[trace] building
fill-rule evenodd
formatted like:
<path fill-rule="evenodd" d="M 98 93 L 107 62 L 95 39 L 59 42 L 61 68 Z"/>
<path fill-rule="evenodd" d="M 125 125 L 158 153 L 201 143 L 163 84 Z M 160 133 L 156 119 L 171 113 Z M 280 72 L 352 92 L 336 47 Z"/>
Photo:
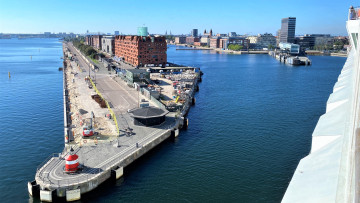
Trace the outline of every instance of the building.
<path fill-rule="evenodd" d="M 93 35 L 92 38 L 92 46 L 97 49 L 101 49 L 102 45 L 101 47 L 102 41 L 102 35 Z"/>
<path fill-rule="evenodd" d="M 219 33 L 215 35 L 218 37 L 227 37 L 227 35 L 225 34 L 221 34 Z"/>
<path fill-rule="evenodd" d="M 186 37 L 184 36 L 178 36 L 180 37 L 175 37 L 175 44 L 185 44 L 186 42 Z"/>
<path fill-rule="evenodd" d="M 131 83 L 139 82 L 143 82 L 150 79 L 150 73 L 148 72 L 144 69 L 126 69 L 126 79 Z"/>
<path fill-rule="evenodd" d="M 198 37 L 198 29 L 192 29 L 191 34 L 192 37 Z"/>
<path fill-rule="evenodd" d="M 111 54 L 109 55 L 114 55 L 115 53 L 115 45 L 114 36 L 103 36 L 102 39 L 102 46 L 101 50 L 104 52 Z"/>
<path fill-rule="evenodd" d="M 279 29 L 276 34 L 276 45 L 278 48 L 280 41 L 281 29 Z"/>
<path fill-rule="evenodd" d="M 314 41 L 315 41 L 314 44 L 316 46 L 322 46 L 327 45 L 332 43 L 334 39 L 334 37 L 333 37 L 329 34 L 310 34 L 315 38 Z"/>
<path fill-rule="evenodd" d="M 219 48 L 220 42 L 220 37 L 214 37 L 210 39 L 210 48 L 215 48 L 213 49 Z"/>
<path fill-rule="evenodd" d="M 300 53 L 300 45 L 291 43 L 286 43 L 280 42 L 279 46 L 282 51 L 285 51 L 290 54 L 296 55 Z"/>
<path fill-rule="evenodd" d="M 146 27 L 138 27 L 137 30 L 137 35 L 140 36 L 148 36 L 149 35 L 148 32 L 148 28 Z"/>
<path fill-rule="evenodd" d="M 169 111 L 154 107 L 152 107 L 148 106 L 150 107 L 145 107 L 137 108 L 129 110 L 129 114 L 134 118 L 134 124 L 137 125 L 146 126 L 150 126 L 159 125 L 165 122 L 166 114 L 170 113 L 169 112 Z"/>
<path fill-rule="evenodd" d="M 209 33 L 207 33 L 206 29 L 205 29 L 202 37 L 206 37 L 211 38 L 213 33 L 212 30 L 211 28 Z"/>
<path fill-rule="evenodd" d="M 84 40 L 85 45 L 87 45 L 92 46 L 93 44 L 92 45 L 93 40 L 92 39 L 92 35 L 87 35 L 85 38 L 85 42 Z"/>
<path fill-rule="evenodd" d="M 296 37 L 295 42 L 297 44 L 301 46 L 299 47 L 306 49 L 304 48 L 308 48 L 312 49 L 315 45 L 315 37 L 311 35 L 306 34 L 306 35 L 298 37 Z"/>
<path fill-rule="evenodd" d="M 249 40 L 244 37 L 226 37 L 222 38 L 218 37 L 213 37 L 215 38 L 210 39 L 210 48 L 221 48 L 219 49 L 227 50 L 229 45 L 233 44 L 234 45 L 239 45 L 243 47 L 243 49 L 247 49 L 249 45 Z"/>
<path fill-rule="evenodd" d="M 46 38 L 50 38 L 51 34 L 51 32 L 44 32 L 44 37 Z"/>
<path fill-rule="evenodd" d="M 191 36 L 190 37 L 186 37 L 186 44 L 193 45 L 195 41 L 196 42 L 199 42 L 200 40 L 200 38 Z"/>
<path fill-rule="evenodd" d="M 227 38 L 221 38 L 219 41 L 219 48 L 225 50 L 228 48 L 228 43 L 229 39 Z"/>
<path fill-rule="evenodd" d="M 249 39 L 250 47 L 254 49 L 258 49 L 269 48 L 269 46 L 273 47 L 274 49 L 276 46 L 276 37 L 269 33 L 264 33 L 266 34 L 259 34 L 256 36 L 251 36 L 247 37 L 248 41 Z"/>
<path fill-rule="evenodd" d="M 166 53 L 167 49 L 167 45 L 166 40 L 164 36 L 155 37 L 151 36 L 144 37 L 136 36 L 115 36 L 115 55 L 120 58 L 124 61 L 131 64 L 135 66 L 142 66 L 149 65 L 160 66 L 165 67 L 167 60 L 167 55 Z"/>
<path fill-rule="evenodd" d="M 199 42 L 194 42 L 194 46 L 206 46 L 209 44 L 205 43 Z"/>
<path fill-rule="evenodd" d="M 206 36 L 202 36 L 200 39 L 200 43 L 205 44 L 205 46 L 209 46 L 210 44 L 210 37 Z"/>
<path fill-rule="evenodd" d="M 120 34 L 119 31 L 114 31 L 114 35 L 119 35 Z"/>
<path fill-rule="evenodd" d="M 289 17 L 287 18 L 283 18 L 282 21 L 280 35 L 280 42 L 293 43 L 294 43 L 295 39 L 295 35 L 296 19 L 295 17 Z"/>
<path fill-rule="evenodd" d="M 244 49 L 247 49 L 249 45 L 249 40 L 244 37 L 229 37 L 229 39 L 228 44 L 230 45 L 231 44 L 235 44 L 243 46 Z"/>

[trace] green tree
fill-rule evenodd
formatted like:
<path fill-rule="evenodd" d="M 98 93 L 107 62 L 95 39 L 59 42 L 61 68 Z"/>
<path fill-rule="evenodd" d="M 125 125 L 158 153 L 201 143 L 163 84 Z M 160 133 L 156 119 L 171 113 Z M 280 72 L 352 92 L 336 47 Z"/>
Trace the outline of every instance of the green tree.
<path fill-rule="evenodd" d="M 334 42 L 334 46 L 333 47 L 338 50 L 339 50 L 343 49 L 344 45 L 344 42 L 342 40 L 338 40 Z"/>
<path fill-rule="evenodd" d="M 242 50 L 243 46 L 236 44 L 232 44 L 228 45 L 228 48 L 229 50 L 238 51 Z"/>

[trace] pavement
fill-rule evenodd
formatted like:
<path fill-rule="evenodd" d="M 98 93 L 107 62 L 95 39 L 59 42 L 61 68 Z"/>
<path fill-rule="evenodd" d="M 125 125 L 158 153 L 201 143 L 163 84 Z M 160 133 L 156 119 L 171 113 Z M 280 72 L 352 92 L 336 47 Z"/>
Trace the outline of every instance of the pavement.
<path fill-rule="evenodd" d="M 116 115 L 120 131 L 120 135 L 113 134 L 107 135 L 107 139 L 104 138 L 105 135 L 97 135 L 84 140 L 78 135 L 75 142 L 71 144 L 79 158 L 79 162 L 83 168 L 82 173 L 70 174 L 64 173 L 65 159 L 68 152 L 63 152 L 60 156 L 56 156 L 51 159 L 37 171 L 35 178 L 37 182 L 43 188 L 53 189 L 81 183 L 100 175 L 102 171 L 107 170 L 117 163 L 132 154 L 137 152 L 141 146 L 148 144 L 155 140 L 175 126 L 176 122 L 174 113 L 169 113 L 166 117 L 165 122 L 157 126 L 147 127 L 134 125 L 133 120 L 127 112 L 129 109 L 137 107 L 139 99 L 146 99 L 143 95 L 139 94 L 135 89 L 129 87 L 119 78 L 112 75 L 106 70 L 100 70 L 96 72 L 90 69 L 91 76 L 95 78 L 96 73 L 96 85 L 98 89 L 109 103 Z M 75 62 L 71 62 L 71 68 L 68 74 L 72 76 L 68 78 L 68 83 L 71 89 L 70 91 L 73 96 L 71 99 L 73 116 L 73 122 L 80 122 L 80 115 L 74 112 L 80 108 L 89 112 L 93 111 L 97 117 L 96 120 L 103 120 L 102 126 L 98 126 L 98 128 L 105 128 L 114 129 L 115 125 L 112 120 L 106 119 L 104 115 L 108 112 L 107 108 L 102 108 L 89 96 L 95 93 L 93 89 L 89 89 L 84 77 L 89 75 L 89 67 L 87 63 L 73 47 L 69 43 L 68 47 L 75 54 Z M 130 135 L 124 131 L 128 128 L 134 129 Z M 151 101 L 150 105 L 155 106 Z"/>

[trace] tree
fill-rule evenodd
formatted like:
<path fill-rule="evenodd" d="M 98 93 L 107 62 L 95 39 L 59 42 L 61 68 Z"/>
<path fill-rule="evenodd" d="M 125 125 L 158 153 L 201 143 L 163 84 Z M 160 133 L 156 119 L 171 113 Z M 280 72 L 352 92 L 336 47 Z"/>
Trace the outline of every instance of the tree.
<path fill-rule="evenodd" d="M 337 40 L 336 42 L 335 40 L 333 47 L 338 50 L 339 50 L 343 49 L 344 45 L 344 42 L 341 40 Z"/>
<path fill-rule="evenodd" d="M 232 44 L 228 45 L 228 48 L 229 50 L 238 51 L 242 50 L 243 46 L 236 44 Z"/>
<path fill-rule="evenodd" d="M 269 50 L 273 50 L 275 47 L 273 45 L 269 44 L 268 47 Z"/>

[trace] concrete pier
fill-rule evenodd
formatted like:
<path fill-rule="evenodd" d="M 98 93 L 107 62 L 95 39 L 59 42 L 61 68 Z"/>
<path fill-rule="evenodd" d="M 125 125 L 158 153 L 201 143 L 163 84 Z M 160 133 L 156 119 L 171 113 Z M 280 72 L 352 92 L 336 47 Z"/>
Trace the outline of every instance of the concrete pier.
<path fill-rule="evenodd" d="M 34 181 L 28 183 L 29 194 L 33 196 L 39 196 L 41 201 L 51 202 L 57 198 L 64 198 L 68 201 L 75 201 L 80 199 L 83 194 L 93 190 L 110 178 L 118 179 L 123 176 L 124 168 L 174 134 L 176 138 L 179 134 L 179 129 L 188 125 L 185 117 L 190 107 L 194 102 L 193 97 L 198 88 L 197 84 L 199 80 L 200 74 L 189 74 L 192 70 L 186 70 L 186 85 L 192 84 L 186 91 L 187 96 L 183 98 L 179 111 L 169 112 L 162 123 L 154 126 L 146 126 L 135 124 L 127 110 L 138 107 L 139 100 L 149 99 L 147 95 L 141 95 L 127 84 L 117 78 L 109 76 L 108 70 L 98 70 L 77 50 L 70 44 L 65 43 L 64 48 L 72 58 L 64 63 L 64 125 L 65 147 L 62 153 L 53 154 L 38 167 Z M 77 172 L 69 174 L 63 170 L 71 147 L 78 156 L 78 161 L 80 168 Z M 93 112 L 96 135 L 89 137 L 83 137 L 81 131 L 86 116 L 90 115 L 89 111 Z M 98 93 L 106 102 L 108 108 L 101 108 L 90 96 Z M 149 104 L 164 109 L 168 108 L 150 95 Z M 90 75 L 91 84 L 85 79 Z M 106 115 L 113 115 L 109 119 Z M 175 76 L 180 79 L 179 75 Z"/>
<path fill-rule="evenodd" d="M 282 63 L 288 64 L 291 65 L 311 65 L 311 60 L 306 56 L 296 56 L 285 53 L 282 53 L 278 51 L 270 51 L 269 54 L 271 56 L 278 60 Z"/>

